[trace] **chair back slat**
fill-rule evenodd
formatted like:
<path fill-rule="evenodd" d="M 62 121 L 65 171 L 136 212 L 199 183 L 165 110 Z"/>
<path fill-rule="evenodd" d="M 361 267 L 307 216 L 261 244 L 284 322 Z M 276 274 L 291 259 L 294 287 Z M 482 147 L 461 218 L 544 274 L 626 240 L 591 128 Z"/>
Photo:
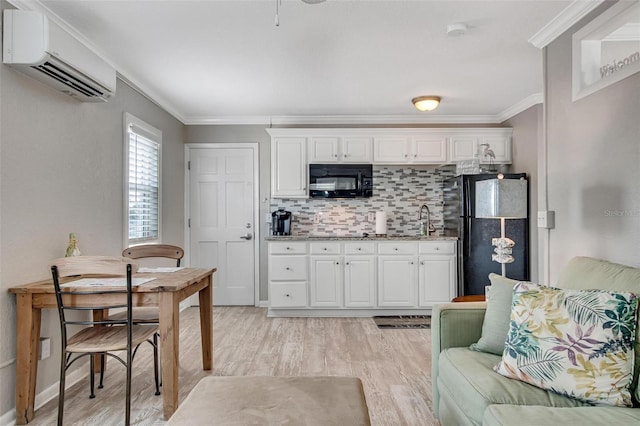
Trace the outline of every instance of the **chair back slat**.
<path fill-rule="evenodd" d="M 138 264 L 130 260 L 117 257 L 103 256 L 78 256 L 76 257 L 68 257 L 56 259 L 52 262 L 51 266 L 55 265 L 58 271 L 58 275 L 61 277 L 92 274 L 101 275 L 126 276 L 127 263 L 132 265 L 132 272 L 137 272 L 138 268 Z"/>
<path fill-rule="evenodd" d="M 184 255 L 184 250 L 178 246 L 166 244 L 147 244 L 143 245 L 138 245 L 127 248 L 122 252 L 122 256 L 134 259 L 157 257 L 175 259 L 177 260 L 177 266 L 180 266 L 180 262 Z"/>

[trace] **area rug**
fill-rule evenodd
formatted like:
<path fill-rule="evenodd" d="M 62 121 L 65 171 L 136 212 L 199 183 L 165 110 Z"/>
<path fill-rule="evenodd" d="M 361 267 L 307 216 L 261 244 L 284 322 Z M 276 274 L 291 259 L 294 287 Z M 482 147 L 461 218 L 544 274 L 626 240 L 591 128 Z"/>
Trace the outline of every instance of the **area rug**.
<path fill-rule="evenodd" d="M 413 329 L 417 328 L 422 329 L 429 329 L 431 325 L 431 316 L 427 315 L 402 315 L 398 316 L 377 316 L 373 318 L 378 328 L 383 329 Z"/>

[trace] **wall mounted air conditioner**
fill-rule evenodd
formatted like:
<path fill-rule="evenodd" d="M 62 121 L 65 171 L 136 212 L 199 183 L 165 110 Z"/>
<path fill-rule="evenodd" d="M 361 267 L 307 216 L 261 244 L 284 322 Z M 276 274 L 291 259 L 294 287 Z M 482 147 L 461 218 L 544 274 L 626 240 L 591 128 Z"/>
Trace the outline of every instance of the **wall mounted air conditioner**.
<path fill-rule="evenodd" d="M 106 101 L 115 94 L 116 84 L 116 70 L 103 60 L 77 39 L 56 24 L 50 21 L 41 12 L 20 10 L 5 10 L 3 30 L 3 62 L 37 79 L 78 100 L 88 102 Z"/>

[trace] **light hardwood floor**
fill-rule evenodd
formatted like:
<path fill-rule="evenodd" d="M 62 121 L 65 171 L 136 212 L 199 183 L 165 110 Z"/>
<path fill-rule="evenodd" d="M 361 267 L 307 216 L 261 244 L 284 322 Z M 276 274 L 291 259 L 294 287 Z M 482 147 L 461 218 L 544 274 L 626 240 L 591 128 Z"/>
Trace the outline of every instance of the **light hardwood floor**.
<path fill-rule="evenodd" d="M 266 309 L 249 307 L 215 307 L 214 312 L 214 370 L 206 372 L 201 369 L 198 308 L 189 308 L 181 313 L 180 356 L 180 402 L 200 379 L 206 375 L 229 376 L 241 375 L 296 376 L 355 376 L 362 380 L 373 425 L 438 425 L 431 410 L 431 329 L 405 329 L 379 330 L 371 318 L 266 318 Z M 110 363 L 104 389 L 97 389 L 95 400 L 88 399 L 88 378 L 67 391 L 65 400 L 65 425 L 121 425 L 124 417 L 124 368 L 115 363 Z M 134 362 L 134 376 L 132 382 L 132 425 L 163 425 L 161 396 L 154 396 L 152 370 L 152 350 L 148 347 L 142 347 Z M 57 398 L 37 410 L 32 425 L 55 425 L 57 413 Z"/>

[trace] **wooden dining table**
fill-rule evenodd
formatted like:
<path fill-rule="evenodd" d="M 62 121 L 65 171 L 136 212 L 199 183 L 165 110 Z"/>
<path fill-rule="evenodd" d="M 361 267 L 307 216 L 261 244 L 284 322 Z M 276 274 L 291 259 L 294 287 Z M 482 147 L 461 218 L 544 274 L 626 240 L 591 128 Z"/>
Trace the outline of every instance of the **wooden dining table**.
<path fill-rule="evenodd" d="M 213 366 L 213 318 L 212 314 L 213 294 L 213 274 L 217 269 L 182 268 L 172 272 L 156 272 L 136 273 L 134 277 L 154 279 L 133 288 L 133 305 L 138 306 L 157 306 L 159 310 L 159 324 L 162 379 L 163 413 L 166 421 L 178 407 L 179 335 L 180 302 L 197 293 L 199 297 L 203 370 L 211 370 Z M 17 329 L 16 358 L 16 424 L 26 424 L 33 419 L 42 309 L 58 308 L 53 283 L 50 279 L 33 283 L 11 287 L 8 291 L 16 295 L 16 325 Z M 83 298 L 83 304 L 96 295 L 77 295 L 73 297 Z M 104 315 L 103 311 L 93 310 L 94 319 L 99 319 Z M 71 282 L 78 277 L 62 279 L 61 282 Z"/>

